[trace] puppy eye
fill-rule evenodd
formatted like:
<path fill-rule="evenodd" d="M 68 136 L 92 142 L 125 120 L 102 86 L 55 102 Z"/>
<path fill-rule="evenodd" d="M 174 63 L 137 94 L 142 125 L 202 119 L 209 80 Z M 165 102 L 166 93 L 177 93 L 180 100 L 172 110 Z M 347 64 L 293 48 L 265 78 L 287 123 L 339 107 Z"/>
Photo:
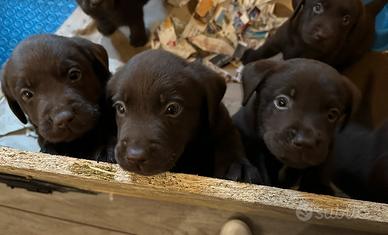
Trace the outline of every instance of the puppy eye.
<path fill-rule="evenodd" d="M 82 76 L 80 69 L 76 68 L 71 68 L 68 72 L 68 78 L 73 82 L 80 80 Z"/>
<path fill-rule="evenodd" d="M 327 116 L 328 120 L 328 121 L 333 123 L 337 121 L 339 119 L 340 115 L 340 111 L 338 109 L 334 108 L 332 109 L 330 109 Z"/>
<path fill-rule="evenodd" d="M 284 95 L 280 95 L 275 98 L 274 103 L 275 107 L 280 110 L 286 110 L 290 108 L 290 103 L 291 105 L 290 98 L 288 96 Z"/>
<path fill-rule="evenodd" d="M 344 26 L 349 25 L 349 24 L 351 20 L 351 16 L 349 15 L 345 15 L 344 17 L 343 15 L 342 23 Z"/>
<path fill-rule="evenodd" d="M 25 101 L 29 101 L 33 96 L 33 92 L 28 89 L 24 88 L 22 90 L 21 88 L 21 93 L 20 93 L 23 100 Z"/>
<path fill-rule="evenodd" d="M 323 13 L 324 12 L 324 8 L 322 4 L 323 3 L 316 3 L 313 7 L 313 12 L 318 15 Z"/>
<path fill-rule="evenodd" d="M 176 117 L 180 114 L 182 110 L 182 106 L 179 103 L 175 102 L 171 102 L 166 106 L 164 114 L 171 117 Z"/>
<path fill-rule="evenodd" d="M 125 104 L 123 102 L 119 101 L 118 101 L 113 104 L 115 105 L 113 105 L 116 110 L 117 113 L 120 114 L 124 114 L 126 111 Z"/>
<path fill-rule="evenodd" d="M 102 0 L 91 0 L 90 3 L 91 8 L 92 7 L 96 7 L 100 5 L 102 2 Z"/>

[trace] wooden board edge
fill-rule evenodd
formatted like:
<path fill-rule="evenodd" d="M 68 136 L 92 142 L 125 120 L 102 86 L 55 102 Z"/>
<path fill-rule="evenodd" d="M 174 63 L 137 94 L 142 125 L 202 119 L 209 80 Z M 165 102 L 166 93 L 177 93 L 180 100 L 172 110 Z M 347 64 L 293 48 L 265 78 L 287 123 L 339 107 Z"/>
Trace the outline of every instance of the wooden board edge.
<path fill-rule="evenodd" d="M 388 231 L 388 205 L 342 198 L 305 193 L 296 191 L 241 183 L 192 175 L 166 173 L 149 177 L 138 175 L 124 171 L 115 165 L 46 154 L 21 151 L 8 148 L 0 148 L 0 172 L 28 177 L 91 191 L 115 194 L 131 197 L 145 198 L 153 200 L 169 201 L 212 208 L 235 211 L 265 213 L 270 213 L 275 219 L 278 214 L 287 214 L 292 221 L 298 219 L 304 222 L 297 214 L 307 214 L 313 217 L 308 223 L 357 229 L 371 229 L 375 231 Z M 318 217 L 329 217 L 325 221 Z"/>

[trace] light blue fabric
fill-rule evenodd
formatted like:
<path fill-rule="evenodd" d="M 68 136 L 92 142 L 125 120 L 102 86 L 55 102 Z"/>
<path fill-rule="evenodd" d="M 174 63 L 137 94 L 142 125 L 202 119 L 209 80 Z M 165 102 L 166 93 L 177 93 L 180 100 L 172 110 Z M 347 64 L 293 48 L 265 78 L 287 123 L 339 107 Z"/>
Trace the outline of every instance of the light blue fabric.
<path fill-rule="evenodd" d="M 372 45 L 372 50 L 377 51 L 383 51 L 388 50 L 388 3 L 377 16 L 376 18 L 375 29 L 376 30 L 375 37 L 375 41 L 373 47 Z M 364 4 L 368 4 L 374 0 L 363 0 Z"/>
<path fill-rule="evenodd" d="M 388 5 L 386 5 L 383 9 L 378 15 L 376 19 L 376 32 L 375 41 L 373 46 L 373 50 L 379 51 L 383 51 L 388 50 Z"/>

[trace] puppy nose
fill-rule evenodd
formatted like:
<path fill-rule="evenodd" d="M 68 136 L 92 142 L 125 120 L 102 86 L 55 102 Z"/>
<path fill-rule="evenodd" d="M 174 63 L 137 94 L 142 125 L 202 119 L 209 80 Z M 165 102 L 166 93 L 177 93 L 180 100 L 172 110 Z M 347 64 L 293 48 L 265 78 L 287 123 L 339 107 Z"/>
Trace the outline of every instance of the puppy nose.
<path fill-rule="evenodd" d="M 293 138 L 291 142 L 293 146 L 299 149 L 306 148 L 312 148 L 316 146 L 318 142 L 318 141 L 315 140 L 315 138 L 306 135 L 302 133 L 297 133 L 294 138 Z"/>
<path fill-rule="evenodd" d="M 130 161 L 134 162 L 138 162 L 140 163 L 145 161 L 145 152 L 142 148 L 136 147 L 128 147 L 127 150 L 127 159 Z"/>
<path fill-rule="evenodd" d="M 315 32 L 314 30 L 313 36 L 315 40 L 321 41 L 326 39 L 327 37 L 325 33 L 321 30 L 316 30 Z"/>
<path fill-rule="evenodd" d="M 70 111 L 63 111 L 59 113 L 53 118 L 54 127 L 55 126 L 59 128 L 65 128 L 74 118 L 74 113 Z"/>

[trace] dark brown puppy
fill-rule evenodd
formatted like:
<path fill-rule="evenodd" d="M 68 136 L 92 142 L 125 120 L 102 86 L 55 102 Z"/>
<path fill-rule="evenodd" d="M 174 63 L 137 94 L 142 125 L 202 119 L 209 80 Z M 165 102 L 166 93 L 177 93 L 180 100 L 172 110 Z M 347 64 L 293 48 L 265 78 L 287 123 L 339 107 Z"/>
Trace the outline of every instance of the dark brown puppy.
<path fill-rule="evenodd" d="M 298 185 L 300 190 L 319 193 L 332 193 L 328 187 L 329 179 L 326 171 L 330 161 L 332 141 L 336 127 L 346 122 L 352 112 L 358 92 L 355 86 L 333 68 L 323 63 L 307 59 L 290 59 L 292 60 L 278 62 L 269 60 L 264 60 L 249 64 L 243 70 L 242 82 L 244 95 L 243 106 L 233 118 L 236 125 L 240 131 L 247 155 L 251 162 L 258 167 L 264 181 L 263 184 L 288 188 Z"/>
<path fill-rule="evenodd" d="M 245 52 L 242 59 L 244 64 L 254 61 L 271 57 L 281 52 L 283 55 L 284 59 L 297 58 L 309 58 L 319 60 L 333 66 L 338 69 L 342 69 L 346 66 L 356 61 L 369 50 L 373 42 L 375 16 L 388 1 L 386 0 L 375 0 L 366 6 L 359 0 L 293 0 L 293 3 L 295 11 L 288 21 L 281 26 L 274 35 L 270 36 L 262 46 L 256 50 L 250 49 Z"/>
<path fill-rule="evenodd" d="M 136 47 L 145 45 L 147 43 L 148 39 L 144 22 L 143 7 L 149 0 L 76 0 L 84 12 L 92 17 L 96 22 L 98 30 L 104 35 L 111 35 L 121 26 L 128 26 L 130 29 L 130 44 Z"/>
<path fill-rule="evenodd" d="M 334 152 L 335 156 L 334 173 L 334 183 L 345 193 L 351 197 L 362 200 L 368 200 L 388 203 L 388 120 L 382 126 L 374 131 L 356 124 L 348 125 L 344 131 L 337 134 L 335 144 Z"/>
<path fill-rule="evenodd" d="M 114 116 L 108 112 L 110 105 L 106 105 L 105 87 L 110 76 L 107 53 L 103 47 L 81 38 L 69 38 L 53 35 L 37 35 L 26 39 L 15 48 L 12 55 L 4 68 L 4 77 L 2 81 L 2 89 L 11 109 L 22 123 L 27 123 L 27 119 L 32 123 L 39 137 L 38 141 L 42 152 L 107 161 L 113 160 L 113 148 L 108 146 L 109 137 L 114 133 Z"/>
<path fill-rule="evenodd" d="M 160 50 L 150 50 L 139 54 L 132 58 L 123 69 L 116 74 L 110 81 L 108 85 L 108 92 L 112 99 L 117 111 L 116 120 L 118 127 L 118 140 L 115 150 L 117 162 L 126 170 L 145 175 L 152 175 L 168 171 L 203 175 L 257 183 L 258 172 L 245 158 L 243 148 L 237 130 L 233 127 L 231 119 L 225 107 L 221 102 L 225 92 L 226 86 L 224 79 L 200 64 L 196 63 L 189 64 L 184 60 L 168 52 Z"/>

